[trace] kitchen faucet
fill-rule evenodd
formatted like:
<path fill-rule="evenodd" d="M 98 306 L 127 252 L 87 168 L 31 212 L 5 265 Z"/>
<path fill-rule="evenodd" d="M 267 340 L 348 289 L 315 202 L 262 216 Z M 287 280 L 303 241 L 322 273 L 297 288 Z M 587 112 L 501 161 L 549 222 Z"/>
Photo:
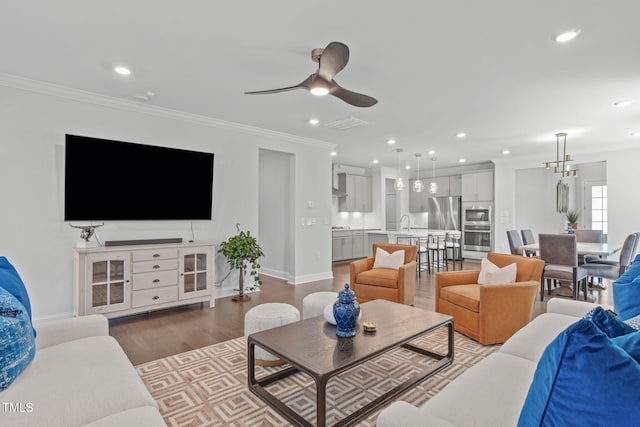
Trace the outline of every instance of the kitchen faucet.
<path fill-rule="evenodd" d="M 399 221 L 399 227 L 402 231 L 402 222 L 405 217 L 407 218 L 407 222 L 406 231 L 409 232 L 411 228 L 411 219 L 409 215 L 407 214 L 403 214 L 405 215 L 402 215 Z"/>

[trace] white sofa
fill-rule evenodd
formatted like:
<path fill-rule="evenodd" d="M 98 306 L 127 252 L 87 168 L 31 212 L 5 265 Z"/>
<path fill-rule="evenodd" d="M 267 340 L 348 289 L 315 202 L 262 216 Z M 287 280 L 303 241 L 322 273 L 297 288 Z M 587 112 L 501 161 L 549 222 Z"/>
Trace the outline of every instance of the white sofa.
<path fill-rule="evenodd" d="M 37 332 L 35 358 L 5 391 L 0 392 L 0 425 L 16 427 L 25 426 L 69 427 L 82 426 L 100 427 L 111 426 L 133 426 L 138 427 L 165 426 L 157 405 L 116 340 L 109 336 L 107 319 L 100 315 L 82 317 L 43 322 L 33 324 Z"/>
<path fill-rule="evenodd" d="M 399 401 L 392 404 L 380 413 L 377 419 L 377 427 L 400 427 L 419 426 L 440 427 L 463 426 L 512 427 L 516 425 L 534 375 L 538 361 L 547 345 L 561 332 L 593 309 L 597 305 L 585 302 L 554 298 L 548 302 L 547 313 L 540 315 L 505 342 L 500 349 L 467 370 L 419 408 L 405 402 Z"/>

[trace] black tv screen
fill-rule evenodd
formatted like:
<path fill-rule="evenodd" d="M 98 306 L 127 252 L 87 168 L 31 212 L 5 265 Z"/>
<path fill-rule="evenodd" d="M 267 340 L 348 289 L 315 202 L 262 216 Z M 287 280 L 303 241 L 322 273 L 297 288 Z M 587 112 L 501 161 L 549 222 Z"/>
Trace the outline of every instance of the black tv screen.
<path fill-rule="evenodd" d="M 214 154 L 187 150 L 154 146 L 73 135 L 67 134 L 65 152 L 65 188 L 64 221 L 153 220 L 209 220 L 212 216 L 213 173 Z"/>

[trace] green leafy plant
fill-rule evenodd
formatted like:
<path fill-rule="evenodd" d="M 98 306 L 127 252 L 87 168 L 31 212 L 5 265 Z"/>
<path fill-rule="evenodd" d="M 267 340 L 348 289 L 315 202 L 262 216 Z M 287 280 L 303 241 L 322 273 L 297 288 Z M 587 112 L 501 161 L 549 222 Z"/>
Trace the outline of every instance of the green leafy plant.
<path fill-rule="evenodd" d="M 235 224 L 238 234 L 221 243 L 218 252 L 223 254 L 232 268 L 239 270 L 239 288 L 233 290 L 239 292 L 235 300 L 243 301 L 250 298 L 244 292 L 256 290 L 262 283 L 257 271 L 260 267 L 259 258 L 265 256 L 257 241 L 250 233 L 250 231 L 240 231 L 240 224 Z M 253 276 L 254 282 L 246 287 L 244 284 L 244 271 L 250 271 L 250 275 Z"/>
<path fill-rule="evenodd" d="M 577 223 L 577 222 L 579 218 L 579 212 L 575 210 L 568 210 L 565 214 L 566 218 L 569 223 Z"/>

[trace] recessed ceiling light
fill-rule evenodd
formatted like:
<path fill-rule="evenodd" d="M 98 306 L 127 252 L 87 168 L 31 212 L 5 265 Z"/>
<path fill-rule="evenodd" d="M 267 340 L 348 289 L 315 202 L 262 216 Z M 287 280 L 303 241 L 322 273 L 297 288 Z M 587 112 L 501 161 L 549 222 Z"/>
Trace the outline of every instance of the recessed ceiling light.
<path fill-rule="evenodd" d="M 309 124 L 313 125 L 317 125 L 319 122 L 319 120 L 315 118 L 312 118 L 308 120 Z"/>
<path fill-rule="evenodd" d="M 391 139 L 387 140 L 387 143 L 390 145 L 392 145 L 396 143 L 396 140 L 394 139 Z"/>
<path fill-rule="evenodd" d="M 632 132 L 630 135 L 633 137 L 640 137 L 640 132 Z"/>
<path fill-rule="evenodd" d="M 379 161 L 380 160 L 374 159 L 373 162 L 375 164 L 377 164 Z"/>
<path fill-rule="evenodd" d="M 435 151 L 433 150 L 431 150 L 427 153 L 430 155 L 434 155 L 435 153 Z"/>
<path fill-rule="evenodd" d="M 506 155 L 510 154 L 510 150 L 506 150 L 506 149 L 502 151 L 503 156 L 504 155 Z"/>
<path fill-rule="evenodd" d="M 405 168 L 406 169 L 408 170 L 412 168 L 411 167 L 410 165 L 406 165 Z"/>
<path fill-rule="evenodd" d="M 466 133 L 462 132 L 460 132 L 456 134 L 457 139 L 458 138 L 462 138 L 466 137 Z"/>
<path fill-rule="evenodd" d="M 460 159 L 459 160 L 460 163 L 465 163 L 466 161 L 466 159 L 462 158 Z"/>
<path fill-rule="evenodd" d="M 615 102 L 613 105 L 617 107 L 624 107 L 628 106 L 633 102 L 630 100 L 620 100 L 622 101 Z"/>
<path fill-rule="evenodd" d="M 579 29 L 572 29 L 560 33 L 554 36 L 553 39 L 554 41 L 562 43 L 567 42 L 574 39 L 579 34 L 581 30 Z"/>
<path fill-rule="evenodd" d="M 337 154 L 338 153 L 334 151 L 334 152 L 329 153 L 332 155 L 330 156 L 336 156 Z"/>
<path fill-rule="evenodd" d="M 114 69 L 115 72 L 121 75 L 123 75 L 127 76 L 131 74 L 131 70 L 129 68 L 122 66 L 115 66 Z"/>

